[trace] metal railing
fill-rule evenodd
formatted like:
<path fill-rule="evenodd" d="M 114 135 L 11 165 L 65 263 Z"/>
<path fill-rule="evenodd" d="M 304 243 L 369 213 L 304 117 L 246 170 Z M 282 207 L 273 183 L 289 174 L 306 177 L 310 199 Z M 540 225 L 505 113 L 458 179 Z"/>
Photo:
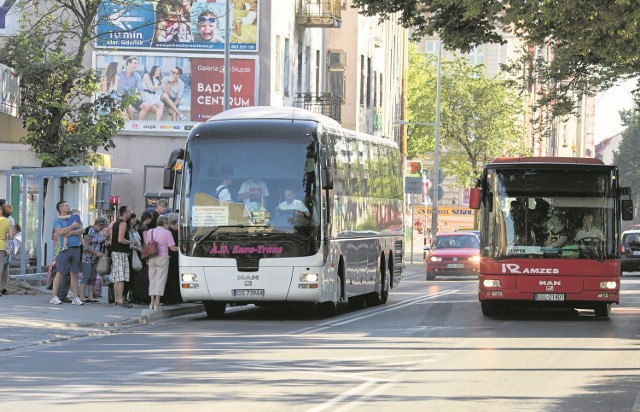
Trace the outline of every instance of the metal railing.
<path fill-rule="evenodd" d="M 312 112 L 324 115 L 329 117 L 341 123 L 341 109 L 342 101 L 341 97 L 331 93 L 295 93 L 294 107 L 303 108 Z"/>
<path fill-rule="evenodd" d="M 342 4 L 341 0 L 297 0 L 296 5 L 296 23 L 310 27 L 340 27 L 341 21 L 341 14 Z"/>

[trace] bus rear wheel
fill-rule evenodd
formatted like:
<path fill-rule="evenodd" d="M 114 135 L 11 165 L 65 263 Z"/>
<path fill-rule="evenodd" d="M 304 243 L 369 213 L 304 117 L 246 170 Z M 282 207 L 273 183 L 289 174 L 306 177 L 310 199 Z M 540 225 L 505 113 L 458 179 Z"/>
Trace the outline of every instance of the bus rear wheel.
<path fill-rule="evenodd" d="M 214 319 L 223 317 L 226 309 L 226 302 L 209 301 L 205 301 L 204 305 L 207 316 Z"/>
<path fill-rule="evenodd" d="M 611 304 L 609 303 L 602 302 L 597 304 L 594 308 L 594 312 L 596 317 L 602 317 L 606 318 L 609 317 L 611 310 Z"/>

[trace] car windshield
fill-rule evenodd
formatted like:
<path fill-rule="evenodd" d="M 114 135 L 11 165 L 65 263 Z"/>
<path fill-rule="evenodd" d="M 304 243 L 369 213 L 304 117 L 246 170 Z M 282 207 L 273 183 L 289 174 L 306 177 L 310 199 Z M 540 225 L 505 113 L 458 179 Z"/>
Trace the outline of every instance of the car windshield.
<path fill-rule="evenodd" d="M 462 248 L 479 248 L 479 244 L 477 239 L 475 235 L 463 236 L 445 236 L 437 236 L 434 243 L 434 249 Z"/>

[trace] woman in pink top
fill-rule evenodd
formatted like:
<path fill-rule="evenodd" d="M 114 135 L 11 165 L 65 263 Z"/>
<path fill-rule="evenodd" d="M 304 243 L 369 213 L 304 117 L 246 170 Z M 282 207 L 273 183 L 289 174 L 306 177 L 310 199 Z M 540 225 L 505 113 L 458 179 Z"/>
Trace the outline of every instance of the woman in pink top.
<path fill-rule="evenodd" d="M 150 309 L 155 310 L 161 309 L 160 304 L 160 299 L 164 293 L 165 287 L 167 280 L 169 264 L 169 250 L 178 251 L 178 248 L 174 241 L 172 234 L 168 229 L 169 225 L 168 219 L 164 216 L 160 216 L 157 221 L 157 227 L 147 231 L 146 235 L 145 244 L 149 242 L 153 239 L 157 245 L 157 255 L 153 256 L 148 259 L 149 275 L 149 294 L 151 298 Z"/>

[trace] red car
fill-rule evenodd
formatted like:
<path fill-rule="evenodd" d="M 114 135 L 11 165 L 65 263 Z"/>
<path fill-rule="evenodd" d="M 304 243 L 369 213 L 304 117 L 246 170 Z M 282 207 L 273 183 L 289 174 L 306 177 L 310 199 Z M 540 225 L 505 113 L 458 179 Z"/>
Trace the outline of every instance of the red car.
<path fill-rule="evenodd" d="M 456 232 L 454 233 L 447 233 L 437 234 L 430 246 L 425 246 L 426 254 L 425 262 L 426 266 L 426 280 L 433 280 L 438 276 L 461 275 L 478 275 L 480 256 L 480 247 L 478 237 L 473 233 Z"/>

